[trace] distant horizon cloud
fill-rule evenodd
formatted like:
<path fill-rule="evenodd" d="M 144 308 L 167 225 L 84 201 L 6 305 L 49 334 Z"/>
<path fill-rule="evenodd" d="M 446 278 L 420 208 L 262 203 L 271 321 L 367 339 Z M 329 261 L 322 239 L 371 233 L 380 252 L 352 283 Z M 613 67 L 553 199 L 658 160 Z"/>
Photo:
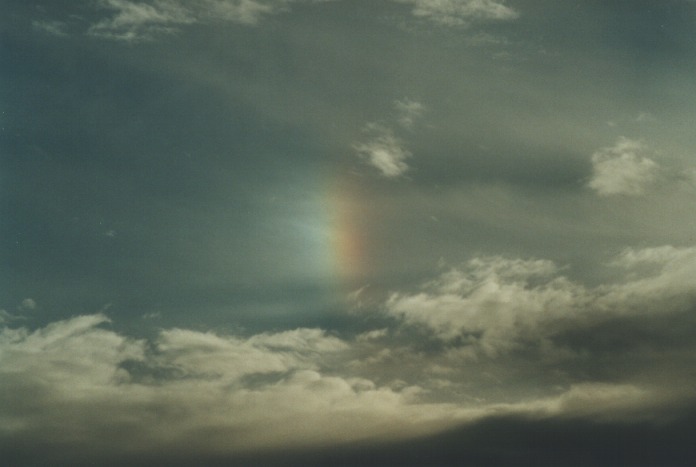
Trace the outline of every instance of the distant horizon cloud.
<path fill-rule="evenodd" d="M 537 398 L 508 401 L 433 401 L 427 389 L 396 380 L 384 385 L 352 372 L 350 363 L 329 368 L 328 362 L 346 362 L 389 338 L 385 329 L 362 333 L 352 341 L 333 337 L 318 329 L 299 329 L 277 333 L 262 333 L 245 338 L 177 328 L 164 329 L 151 341 L 128 337 L 109 328 L 110 319 L 101 313 L 52 322 L 38 329 L 0 327 L 0 388 L 24 388 L 19 394 L 0 390 L 0 433 L 15 439 L 71 447 L 92 455 L 91 446 L 98 446 L 102 456 L 119 455 L 150 456 L 162 450 L 186 446 L 187 452 L 215 452 L 227 455 L 288 447 L 312 447 L 361 441 L 370 442 L 407 439 L 438 433 L 461 425 L 500 416 L 553 417 L 578 417 L 601 421 L 653 420 L 672 399 L 672 389 L 636 383 L 578 382 Z M 107 438 L 99 438 L 104 429 L 112 434 Z M 43 395 L 37 400 L 30 395 L 39 392 Z M 64 415 L 67 409 L 72 414 L 67 420 Z"/>

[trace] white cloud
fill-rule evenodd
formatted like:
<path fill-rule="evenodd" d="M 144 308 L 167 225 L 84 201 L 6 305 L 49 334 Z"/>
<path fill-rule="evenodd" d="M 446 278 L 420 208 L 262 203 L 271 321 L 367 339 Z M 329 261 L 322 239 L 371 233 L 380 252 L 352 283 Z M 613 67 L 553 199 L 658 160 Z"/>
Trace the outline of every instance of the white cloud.
<path fill-rule="evenodd" d="M 696 302 L 696 248 L 679 248 L 665 246 L 638 250 L 628 249 L 613 261 L 612 265 L 623 270 L 622 280 L 592 288 L 574 282 L 561 275 L 551 262 L 539 260 L 511 260 L 495 257 L 472 259 L 463 268 L 450 270 L 424 285 L 421 291 L 413 293 L 393 293 L 386 304 L 386 312 L 408 325 L 423 326 L 444 342 L 457 341 L 466 346 L 460 354 L 475 358 L 478 352 L 493 356 L 524 346 L 533 345 L 543 348 L 551 337 L 570 329 L 580 329 L 618 316 L 656 314 L 665 314 L 682 311 Z"/>
<path fill-rule="evenodd" d="M 275 333 L 262 333 L 254 336 L 248 341 L 254 345 L 259 346 L 278 351 L 286 351 L 315 354 L 313 353 L 335 352 L 347 349 L 347 344 L 335 337 L 327 335 L 326 332 L 320 329 L 313 329 L 301 328 L 294 330 Z"/>
<path fill-rule="evenodd" d="M 226 0 L 206 0 L 203 2 L 205 15 L 213 18 L 217 18 L 245 24 L 255 24 L 262 16 L 274 13 L 283 10 L 289 1 L 285 0 L 275 1 L 251 0 L 238 0 L 234 1 Z"/>
<path fill-rule="evenodd" d="M 628 383 L 584 382 L 572 384 L 558 395 L 509 404 L 500 404 L 496 406 L 503 412 L 515 413 L 536 418 L 561 417 L 584 418 L 608 422 L 617 421 L 631 421 L 652 419 L 655 415 L 654 410 L 669 404 L 673 396 L 659 391 L 655 388 L 644 387 Z"/>
<path fill-rule="evenodd" d="M 284 373 L 301 369 L 315 369 L 321 359 L 337 352 L 347 349 L 347 344 L 335 337 L 327 336 L 324 331 L 316 329 L 300 329 L 278 333 L 262 333 L 245 340 L 237 337 L 223 337 L 213 334 L 181 329 L 162 330 L 156 342 L 157 360 L 158 364 L 171 368 L 175 368 L 190 376 L 212 376 L 230 382 L 251 374 Z"/>
<path fill-rule="evenodd" d="M 182 26 L 189 24 L 222 20 L 245 25 L 256 25 L 263 17 L 288 11 L 294 4 L 307 3 L 323 3 L 337 0 L 135 0 L 95 0 L 94 2 L 105 15 L 88 26 L 86 34 L 103 38 L 133 42 L 151 40 L 160 35 L 178 32 Z M 412 5 L 412 14 L 438 23 L 450 25 L 466 25 L 472 21 L 489 20 L 510 20 L 520 16 L 517 12 L 501 3 L 493 0 L 393 0 L 397 2 Z M 69 23 L 53 20 L 38 20 L 33 22 L 33 28 L 58 36 L 66 35 L 78 16 L 74 15 Z"/>
<path fill-rule="evenodd" d="M 438 23 L 452 26 L 465 25 L 475 20 L 511 20 L 519 17 L 519 13 L 513 9 L 500 2 L 492 0 L 396 0 L 402 3 L 412 4 L 413 8 L 412 12 L 414 16 L 425 18 Z"/>
<path fill-rule="evenodd" d="M 388 178 L 396 178 L 405 174 L 411 168 L 405 161 L 413 155 L 408 149 L 405 142 L 396 135 L 393 128 L 397 125 L 407 130 L 411 130 L 417 120 L 421 118 L 426 108 L 422 103 L 408 98 L 395 100 L 393 104 L 397 114 L 392 118 L 393 122 L 386 124 L 374 122 L 367 124 L 365 130 L 368 135 L 368 141 L 353 146 L 359 156 L 370 165 L 379 170 L 382 175 Z"/>
<path fill-rule="evenodd" d="M 161 331 L 156 344 L 159 364 L 168 367 L 175 367 L 190 376 L 206 377 L 213 377 L 231 381 L 236 380 L 248 374 L 259 373 L 286 372 L 301 365 L 293 356 L 281 353 L 273 353 L 258 347 L 244 340 L 232 337 L 224 338 L 211 333 L 203 333 L 194 331 L 178 329 Z"/>
<path fill-rule="evenodd" d="M 623 313 L 640 312 L 669 312 L 693 304 L 696 300 L 696 247 L 686 247 L 678 248 L 667 245 L 659 247 L 640 249 L 627 249 L 610 264 L 627 272 L 628 278 L 625 282 L 601 288 L 601 298 L 597 301 L 603 308 Z"/>
<path fill-rule="evenodd" d="M 660 168 L 657 163 L 641 154 L 645 152 L 646 148 L 641 142 L 621 137 L 614 146 L 600 149 L 592 155 L 593 175 L 588 186 L 602 196 L 621 195 L 637 196 L 643 194 L 647 188 L 656 181 Z"/>
<path fill-rule="evenodd" d="M 551 262 L 538 260 L 509 260 L 498 257 L 472 259 L 463 270 L 453 269 L 425 285 L 423 292 L 412 294 L 393 294 L 387 302 L 388 313 L 402 319 L 405 323 L 424 325 L 433 331 L 438 338 L 447 341 L 459 338 L 490 355 L 509 350 L 519 345 L 521 339 L 539 339 L 543 333 L 543 327 L 573 312 L 574 308 L 586 300 L 584 289 L 561 276 L 555 276 L 556 268 Z"/>
<path fill-rule="evenodd" d="M 406 98 L 404 99 L 395 101 L 394 105 L 398 115 L 397 119 L 399 124 L 406 129 L 411 129 L 417 120 L 421 117 L 425 110 L 425 106 L 419 102 Z"/>
<path fill-rule="evenodd" d="M 413 379 L 411 360 L 424 358 L 406 349 L 396 352 L 376 344 L 391 335 L 386 329 L 373 330 L 357 337 L 354 343 L 345 342 L 318 329 L 299 329 L 275 333 L 262 333 L 247 338 L 181 329 L 163 330 L 153 342 L 129 338 L 105 327 L 110 322 L 102 313 L 55 322 L 36 330 L 0 328 L 0 438 L 40 445 L 48 444 L 78 453 L 83 457 L 167 453 L 179 454 L 204 453 L 220 455 L 271 448 L 313 446 L 367 440 L 397 439 L 427 434 L 490 416 L 510 414 L 537 417 L 571 416 L 615 420 L 647 413 L 644 409 L 656 406 L 665 398 L 650 388 L 628 383 L 575 382 L 553 397 L 517 398 L 503 404 L 470 397 L 449 402 L 433 402 L 426 390 L 403 379 Z M 453 271 L 429 285 L 434 291 L 463 296 L 495 282 L 491 276 L 497 275 L 499 289 L 514 290 L 511 299 L 522 298 L 522 308 L 534 311 L 531 295 L 543 296 L 558 271 L 548 262 L 490 258 L 472 266 L 468 277 Z M 383 365 L 387 356 L 393 372 L 383 384 L 355 373 L 369 364 L 352 365 L 357 351 L 387 355 L 373 363 Z M 429 387 L 458 392 L 457 372 L 462 370 L 427 365 L 438 378 L 427 377 Z M 489 307 L 490 318 L 472 316 L 487 329 L 505 316 Z M 655 253 L 665 265 L 684 256 L 667 250 Z M 500 297 L 490 302 L 494 307 L 503 302 Z M 466 328 L 460 320 L 452 325 Z M 483 301 L 470 301 L 485 308 Z M 640 258 L 651 252 L 637 252 Z"/>
<path fill-rule="evenodd" d="M 97 36 L 122 40 L 135 40 L 150 39 L 154 34 L 175 31 L 179 25 L 196 22 L 195 12 L 187 8 L 179 0 L 157 0 L 148 3 L 129 0 L 103 0 L 99 3 L 103 8 L 112 12 L 111 16 L 96 23 L 91 26 L 88 33 Z"/>
<path fill-rule="evenodd" d="M 297 446 L 368 439 L 395 438 L 432 432 L 469 418 L 469 412 L 450 404 L 421 403 L 418 386 L 391 388 L 360 377 L 324 374 L 322 361 L 336 352 L 350 351 L 347 344 L 318 330 L 302 329 L 272 334 L 264 333 L 245 339 L 179 329 L 163 330 L 150 348 L 145 341 L 130 339 L 102 327 L 109 319 L 100 314 L 56 322 L 32 332 L 25 329 L 0 329 L 0 436 L 66 446 L 88 453 L 89 448 L 104 454 L 173 451 L 184 445 L 187 452 L 225 453 L 287 445 Z M 245 376 L 268 375 L 266 379 L 246 381 Z"/>
<path fill-rule="evenodd" d="M 367 331 L 356 336 L 356 341 L 361 342 L 366 342 L 380 339 L 386 337 L 389 333 L 388 328 L 381 328 L 383 329 L 378 329 Z"/>
<path fill-rule="evenodd" d="M 264 16 L 286 11 L 292 3 L 307 2 L 317 2 L 322 0 L 197 0 L 193 1 L 177 0 L 152 0 L 146 1 L 124 0 L 101 0 L 99 3 L 103 9 L 112 13 L 90 27 L 88 33 L 95 36 L 128 41 L 149 40 L 160 34 L 176 32 L 182 25 L 219 20 L 249 25 L 254 25 Z"/>
<path fill-rule="evenodd" d="M 117 385 L 128 376 L 118 367 L 119 363 L 127 359 L 138 360 L 144 358 L 144 347 L 142 342 L 128 339 L 96 326 L 109 322 L 103 314 L 76 317 L 70 320 L 56 322 L 31 333 L 23 328 L 16 329 L 4 328 L 0 333 L 0 373 L 2 401 L 0 406 L 9 409 L 6 391 L 14 386 L 16 391 L 22 388 L 51 393 L 48 398 L 75 399 L 96 387 Z"/>
<path fill-rule="evenodd" d="M 379 170 L 382 175 L 388 178 L 395 178 L 404 174 L 410 168 L 405 161 L 412 155 L 401 140 L 395 136 L 392 130 L 376 124 L 370 124 L 367 129 L 371 135 L 370 139 L 365 143 L 358 144 L 354 146 L 359 156 L 363 158 L 370 165 Z"/>

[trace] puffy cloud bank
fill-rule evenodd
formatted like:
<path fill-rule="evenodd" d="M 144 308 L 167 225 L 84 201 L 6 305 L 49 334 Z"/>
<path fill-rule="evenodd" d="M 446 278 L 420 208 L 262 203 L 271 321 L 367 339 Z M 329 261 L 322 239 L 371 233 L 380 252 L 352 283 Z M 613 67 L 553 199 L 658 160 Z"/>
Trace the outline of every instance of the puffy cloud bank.
<path fill-rule="evenodd" d="M 179 329 L 163 330 L 153 342 L 129 338 L 104 327 L 110 320 L 100 313 L 57 322 L 31 332 L 24 328 L 4 328 L 0 337 L 0 438 L 24 439 L 82 449 L 135 454 L 161 449 L 209 452 L 235 452 L 288 445 L 298 446 L 417 435 L 439 429 L 465 418 L 449 404 L 431 404 L 418 402 L 419 387 L 411 386 L 394 389 L 378 385 L 364 378 L 343 376 L 325 368 L 325 362 L 350 349 L 348 343 L 314 328 L 259 334 L 246 339 Z"/>
<path fill-rule="evenodd" d="M 158 452 L 228 456 L 272 450 L 406 439 L 432 434 L 492 417 L 513 416 L 535 419 L 576 418 L 598 421 L 663 420 L 673 407 L 689 403 L 692 378 L 686 368 L 693 364 L 693 345 L 687 337 L 696 326 L 690 317 L 696 301 L 696 248 L 663 247 L 624 251 L 610 265 L 619 275 L 615 282 L 592 288 L 569 280 L 552 261 L 479 257 L 424 284 L 419 292 L 392 294 L 382 312 L 395 320 L 392 326 L 341 337 L 323 330 L 306 328 L 245 336 L 227 335 L 176 328 L 162 330 L 152 339 L 135 339 L 113 330 L 105 314 L 79 316 L 33 329 L 5 325 L 0 334 L 0 447 L 6 451 L 34 443 L 67 456 L 75 449 L 91 460 L 104 456 L 153 456 Z M 635 343 L 615 342 L 617 331 L 607 324 L 617 320 L 628 324 L 637 336 L 622 336 Z M 423 349 L 423 334 L 417 340 L 407 337 L 410 328 L 423 330 L 442 345 Z M 536 392 L 524 392 L 524 381 L 548 374 L 548 384 L 535 380 Z M 493 377 L 509 390 L 504 394 L 485 382 Z M 587 365 L 596 358 L 605 376 Z M 583 335 L 584 343 L 572 342 L 572 333 Z M 653 318 L 672 325 L 656 327 Z"/>
<path fill-rule="evenodd" d="M 408 325 L 424 326 L 443 342 L 457 340 L 491 356 L 530 344 L 538 345 L 564 332 L 627 316 L 665 315 L 690 309 L 696 302 L 696 286 L 692 280 L 696 275 L 696 248 L 664 246 L 637 250 L 627 249 L 610 263 L 617 270 L 620 278 L 614 283 L 589 288 L 564 276 L 556 265 L 546 260 L 529 260 L 488 257 L 471 259 L 463 268 L 454 268 L 422 286 L 422 290 L 415 293 L 393 293 L 386 305 L 386 312 Z"/>

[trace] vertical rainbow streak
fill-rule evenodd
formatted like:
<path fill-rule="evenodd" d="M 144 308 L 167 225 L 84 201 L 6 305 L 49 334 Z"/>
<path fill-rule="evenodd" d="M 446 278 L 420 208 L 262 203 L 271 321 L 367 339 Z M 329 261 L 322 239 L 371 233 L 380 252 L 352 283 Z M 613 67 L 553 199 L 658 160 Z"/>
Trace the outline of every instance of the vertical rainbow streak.
<path fill-rule="evenodd" d="M 369 226 L 370 211 L 368 203 L 361 196 L 357 187 L 348 180 L 334 178 L 328 190 L 329 194 L 330 252 L 333 273 L 342 288 L 352 288 L 366 280 L 371 268 L 370 261 L 367 226 Z"/>

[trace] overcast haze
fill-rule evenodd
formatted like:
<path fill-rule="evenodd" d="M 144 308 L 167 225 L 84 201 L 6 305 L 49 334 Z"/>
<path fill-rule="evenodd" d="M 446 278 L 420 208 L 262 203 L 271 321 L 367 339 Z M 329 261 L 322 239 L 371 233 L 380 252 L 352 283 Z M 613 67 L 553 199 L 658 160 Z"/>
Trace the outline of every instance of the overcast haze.
<path fill-rule="evenodd" d="M 690 465 L 696 455 L 689 435 L 696 427 L 696 79 L 696 3 L 688 0 L 103 0 L 43 1 L 1 0 L 0 35 L 0 455 L 14 465 L 230 465 Z"/>

